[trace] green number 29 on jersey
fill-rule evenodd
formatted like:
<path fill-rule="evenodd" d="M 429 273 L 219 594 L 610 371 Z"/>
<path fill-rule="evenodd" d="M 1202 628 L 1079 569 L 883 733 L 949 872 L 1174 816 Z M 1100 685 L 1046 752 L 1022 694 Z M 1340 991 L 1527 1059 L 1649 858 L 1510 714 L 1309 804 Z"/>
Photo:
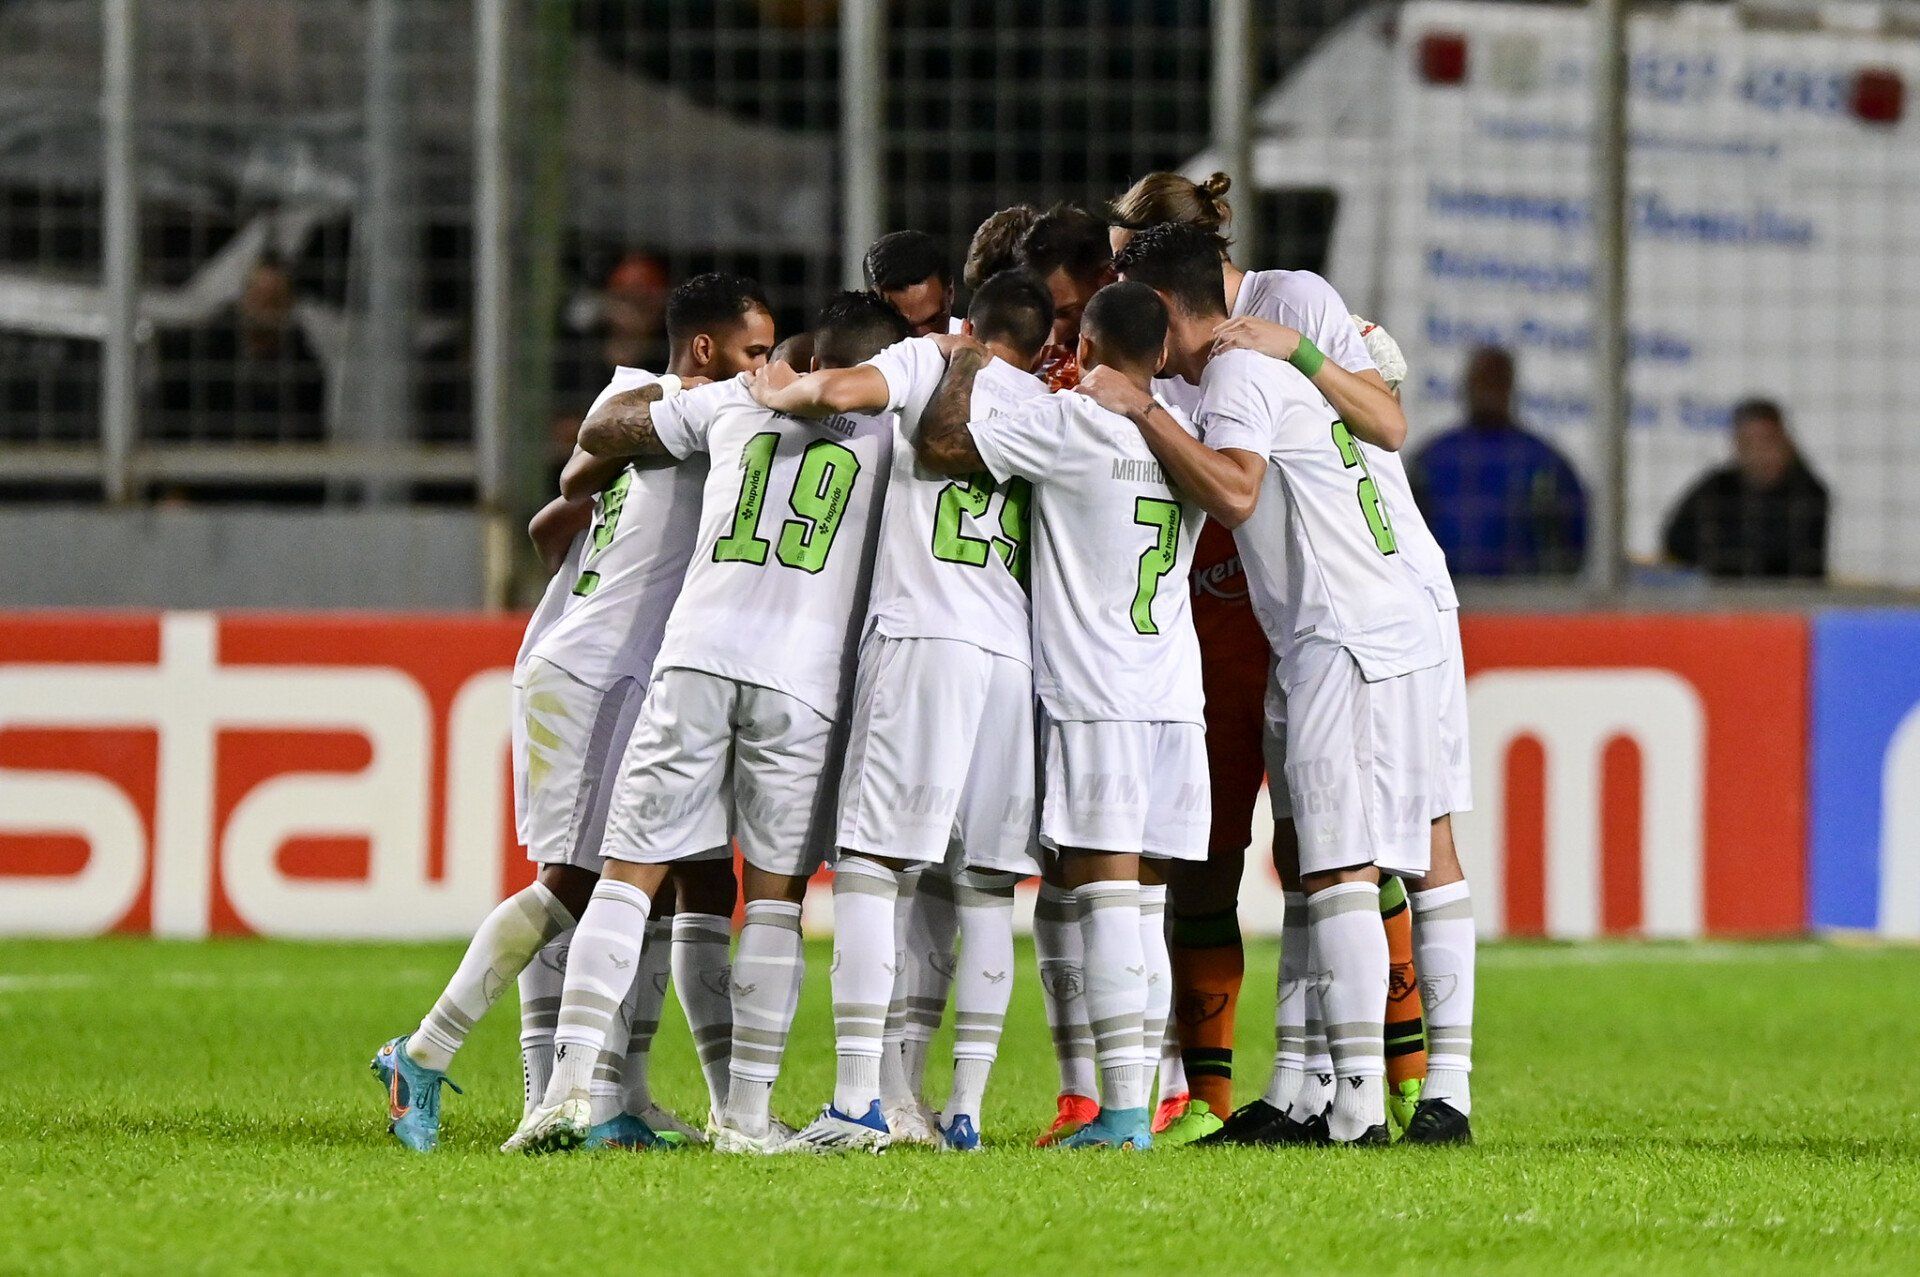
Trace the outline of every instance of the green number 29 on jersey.
<path fill-rule="evenodd" d="M 998 488 L 991 476 L 983 473 L 952 481 L 941 490 L 937 503 L 931 550 L 935 560 L 982 568 L 988 563 L 990 552 L 996 554 L 1016 581 L 1025 586 L 1027 578 L 1027 538 L 1032 489 L 1026 479 L 1012 478 Z M 997 491 L 1003 497 L 998 522 L 999 534 L 990 539 L 968 535 L 964 530 L 965 519 L 983 520 Z"/>
<path fill-rule="evenodd" d="M 773 555 L 785 566 L 816 574 L 824 569 L 848 506 L 861 466 L 856 453 L 833 441 L 817 440 L 807 444 L 787 503 L 796 517 L 782 522 Z M 765 431 L 749 440 L 742 451 L 740 492 L 730 532 L 715 545 L 713 561 L 765 565 L 771 544 L 758 535 L 779 434 Z"/>

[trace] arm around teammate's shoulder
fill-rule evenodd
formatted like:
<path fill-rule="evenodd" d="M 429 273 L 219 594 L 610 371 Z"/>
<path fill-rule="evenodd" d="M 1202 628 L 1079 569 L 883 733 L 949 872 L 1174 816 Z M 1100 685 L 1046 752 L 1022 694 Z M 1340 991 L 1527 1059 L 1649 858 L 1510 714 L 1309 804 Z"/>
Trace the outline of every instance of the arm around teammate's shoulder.
<path fill-rule="evenodd" d="M 582 451 L 598 458 L 658 457 L 671 455 L 659 439 L 652 420 L 652 412 L 663 396 L 663 388 L 656 382 L 611 396 L 592 410 L 582 423 L 576 442 Z"/>
<path fill-rule="evenodd" d="M 1217 450 L 1202 442 L 1147 392 L 1110 368 L 1097 368 L 1084 376 L 1076 389 L 1107 410 L 1129 418 L 1139 430 L 1147 446 L 1166 473 L 1171 487 L 1230 530 L 1247 521 L 1256 507 L 1266 465 L 1265 456 L 1237 448 Z"/>
<path fill-rule="evenodd" d="M 974 381 L 991 356 L 977 344 L 955 348 L 948 358 L 947 369 L 921 417 L 919 433 L 914 442 L 915 458 L 921 466 L 938 474 L 967 476 L 987 468 L 968 427 Z"/>

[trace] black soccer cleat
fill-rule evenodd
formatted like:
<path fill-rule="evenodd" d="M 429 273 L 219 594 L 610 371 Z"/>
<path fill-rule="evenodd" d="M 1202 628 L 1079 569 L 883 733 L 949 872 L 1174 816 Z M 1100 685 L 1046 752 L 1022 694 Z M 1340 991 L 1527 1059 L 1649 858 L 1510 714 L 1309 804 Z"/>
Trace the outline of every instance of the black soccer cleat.
<path fill-rule="evenodd" d="M 1471 1145 L 1472 1133 L 1468 1117 L 1441 1099 L 1421 1100 L 1402 1138 L 1405 1143 L 1427 1145 Z"/>
<path fill-rule="evenodd" d="M 1324 1147 L 1330 1144 L 1328 1113 L 1324 1111 L 1300 1121 L 1287 1114 L 1269 1131 L 1261 1142 L 1272 1146 Z"/>
<path fill-rule="evenodd" d="M 1256 1099 L 1231 1113 L 1220 1129 L 1196 1142 L 1196 1146 L 1212 1147 L 1257 1145 L 1273 1142 L 1263 1137 L 1270 1128 L 1286 1121 L 1286 1112 L 1260 1099 Z"/>
<path fill-rule="evenodd" d="M 1388 1128 L 1384 1123 L 1371 1126 L 1352 1140 L 1332 1140 L 1329 1136 L 1321 1141 L 1334 1147 L 1351 1148 L 1383 1148 L 1391 1145 L 1392 1139 Z"/>

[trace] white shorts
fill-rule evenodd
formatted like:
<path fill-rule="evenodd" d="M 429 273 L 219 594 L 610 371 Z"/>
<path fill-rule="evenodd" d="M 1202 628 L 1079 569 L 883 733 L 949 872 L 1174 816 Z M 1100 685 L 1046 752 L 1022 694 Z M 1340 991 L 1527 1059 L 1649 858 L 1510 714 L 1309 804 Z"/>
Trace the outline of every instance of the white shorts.
<path fill-rule="evenodd" d="M 1206 859 L 1212 807 L 1203 727 L 1195 722 L 1053 721 L 1042 714 L 1042 752 L 1045 794 L 1040 823 L 1042 844 L 1050 851 L 1069 848 L 1198 861 Z"/>
<path fill-rule="evenodd" d="M 604 692 L 542 659 L 530 658 L 515 690 L 514 756 L 517 830 L 530 859 L 542 865 L 565 864 L 599 872 L 609 803 L 619 775 L 621 757 L 642 703 L 641 687 L 633 678 L 620 679 Z"/>
<path fill-rule="evenodd" d="M 1438 742 L 1438 681 L 1421 672 L 1368 682 L 1346 648 L 1324 643 L 1303 645 L 1291 667 L 1292 680 L 1283 688 L 1270 683 L 1267 707 L 1266 751 L 1270 778 L 1285 777 L 1284 784 L 1269 781 L 1275 819 L 1292 819 L 1296 827 L 1301 874 L 1323 873 L 1369 864 L 1402 877 L 1424 877 L 1429 868 Z"/>
<path fill-rule="evenodd" d="M 1437 682 L 1438 731 L 1433 818 L 1472 811 L 1473 799 L 1465 669 L 1457 609 L 1445 609 L 1439 615 L 1445 658 L 1441 664 L 1421 674 Z"/>
<path fill-rule="evenodd" d="M 927 638 L 894 639 L 873 632 L 862 642 L 840 801 L 837 846 L 873 855 L 1030 875 L 1039 873 L 1034 795 L 1036 782 L 1032 674 L 1026 664 L 962 641 Z"/>
<path fill-rule="evenodd" d="M 806 703 L 775 690 L 681 667 L 656 672 L 631 733 L 607 821 L 604 855 L 636 863 L 661 863 L 706 857 L 735 839 L 746 862 L 769 873 L 805 877 L 821 864 L 829 840 L 833 722 Z"/>

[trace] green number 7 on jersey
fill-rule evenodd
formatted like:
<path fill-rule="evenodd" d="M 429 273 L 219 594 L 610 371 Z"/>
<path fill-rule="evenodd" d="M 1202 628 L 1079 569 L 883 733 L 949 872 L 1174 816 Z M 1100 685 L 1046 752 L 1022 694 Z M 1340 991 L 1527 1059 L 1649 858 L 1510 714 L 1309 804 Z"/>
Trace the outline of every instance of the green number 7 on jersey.
<path fill-rule="evenodd" d="M 1139 557 L 1136 591 L 1130 609 L 1133 626 L 1138 634 L 1155 636 L 1160 632 L 1152 610 L 1160 582 L 1176 565 L 1183 510 L 1177 502 L 1140 496 L 1136 500 L 1134 523 L 1155 529 L 1155 539 Z"/>

